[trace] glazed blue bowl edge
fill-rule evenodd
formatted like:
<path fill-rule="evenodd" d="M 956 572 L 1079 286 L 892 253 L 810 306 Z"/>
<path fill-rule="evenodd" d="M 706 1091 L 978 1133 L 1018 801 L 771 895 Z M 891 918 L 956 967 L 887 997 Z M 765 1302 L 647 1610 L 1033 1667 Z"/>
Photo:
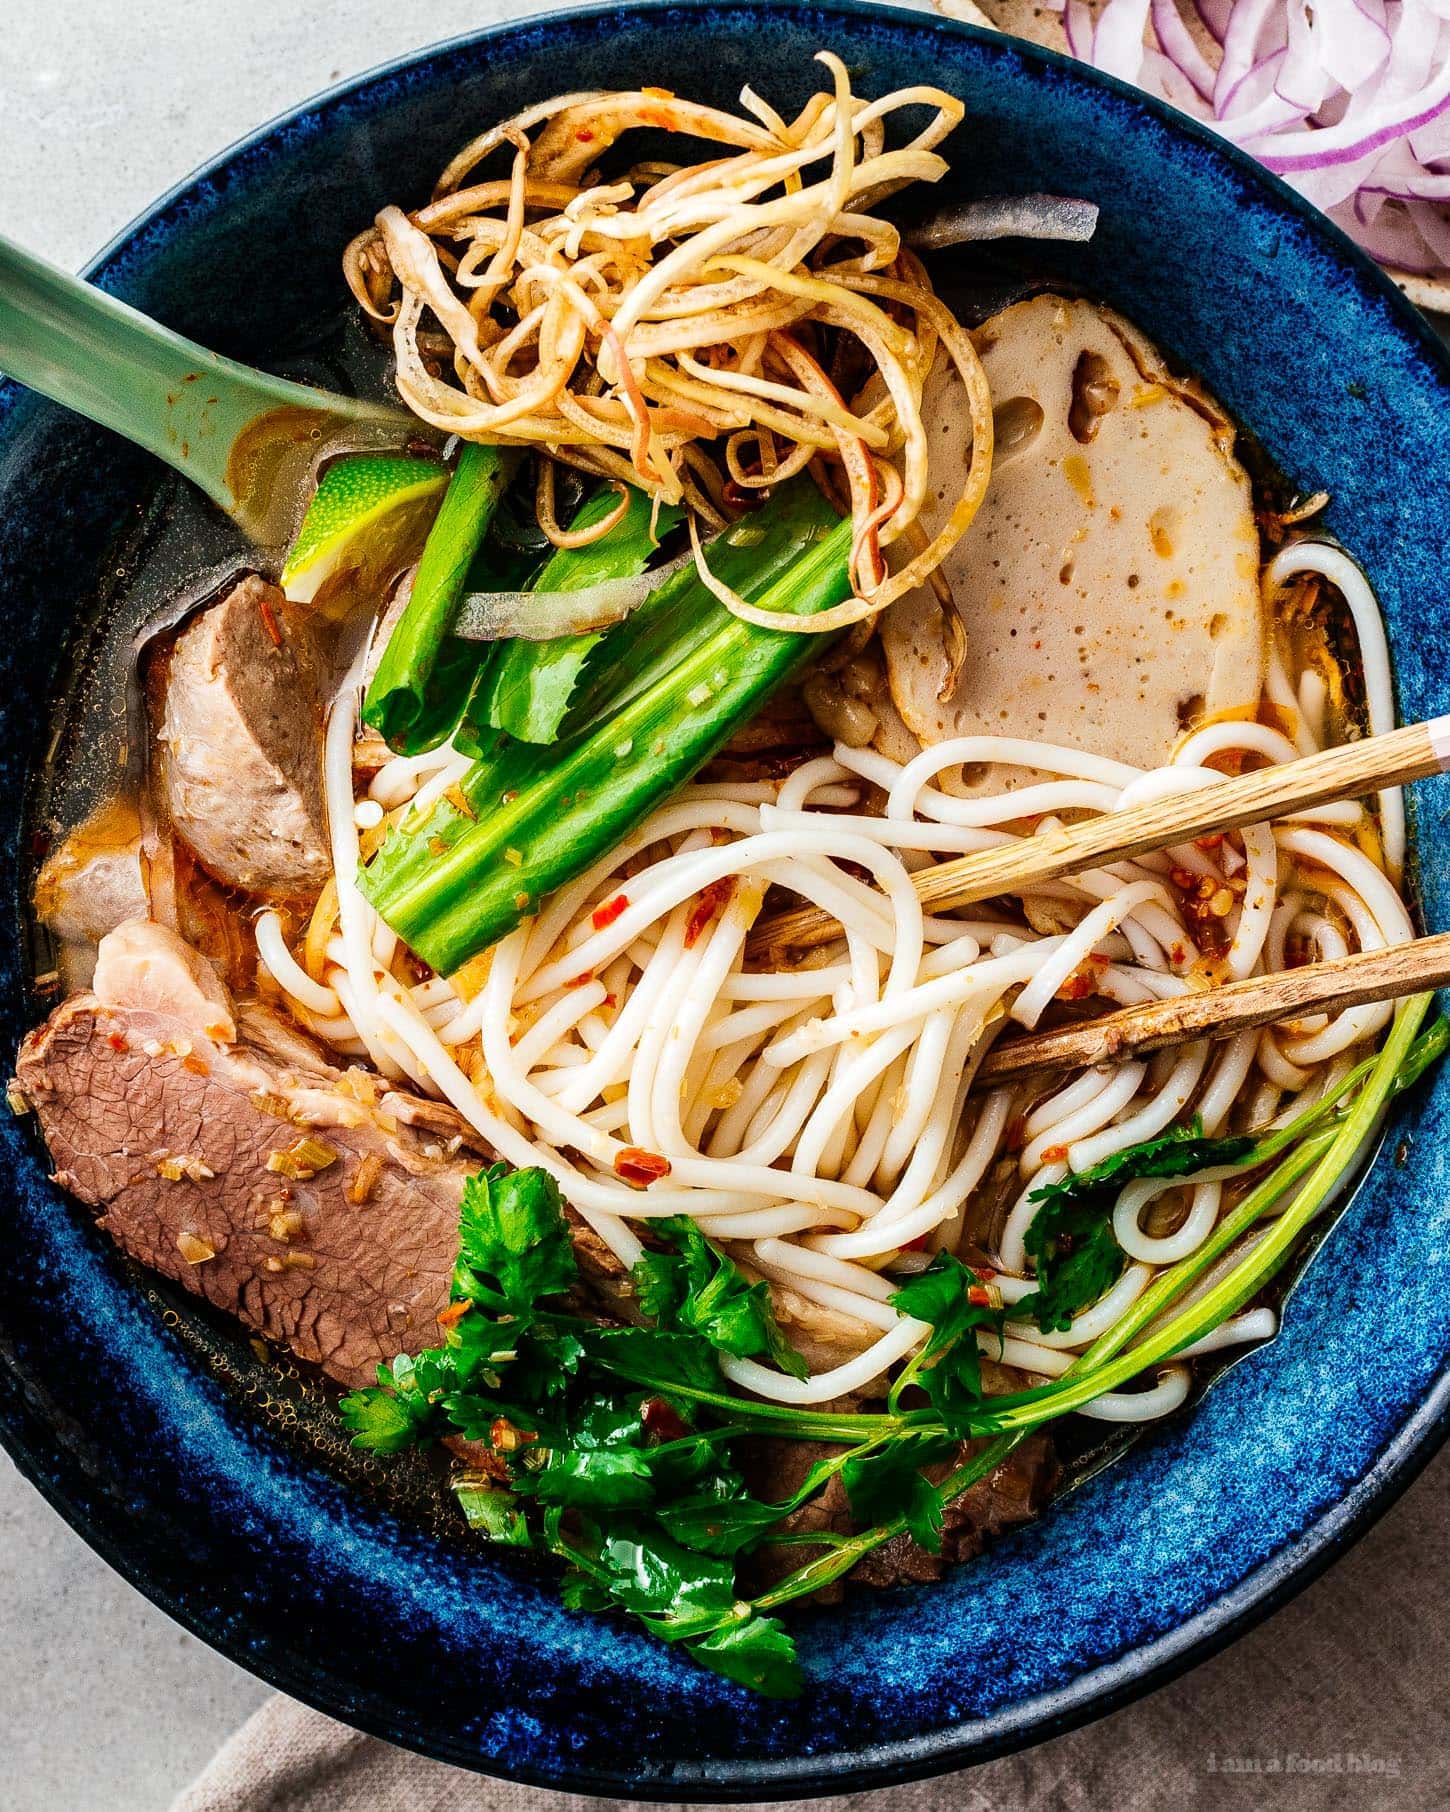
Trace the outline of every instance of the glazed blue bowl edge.
<path fill-rule="evenodd" d="M 183 1623 L 278 1687 L 351 1723 L 449 1760 L 547 1786 L 644 1798 L 753 1799 L 835 1792 L 948 1769 L 1047 1736 L 1128 1699 L 1227 1639 L 1325 1565 L 1427 1457 L 1446 1430 L 1448 1084 L 1434 1081 L 1399 1109 L 1379 1156 L 1293 1300 L 1281 1338 L 1233 1370 L 1199 1405 L 1021 1533 L 930 1592 L 859 1598 L 802 1626 L 810 1693 L 792 1706 L 758 1701 L 630 1632 L 562 1612 L 548 1576 L 427 1538 L 279 1442 L 186 1353 L 82 1215 L 45 1180 L 39 1151 L 23 1124 L 0 1126 L 12 1189 L 10 1263 L 0 1290 L 0 1431 L 20 1464 L 96 1548 Z M 96 261 L 101 282 L 205 342 L 257 360 L 342 308 L 337 251 L 385 199 L 418 199 L 461 138 L 532 94 L 653 80 L 728 103 L 747 79 L 785 107 L 816 87 L 815 48 L 843 44 L 861 88 L 936 80 L 968 102 L 954 191 L 1087 193 L 1104 211 L 1091 247 L 1043 254 L 1060 277 L 1116 304 L 1208 382 L 1291 481 L 1332 492 L 1330 523 L 1377 583 L 1392 634 L 1404 717 L 1433 715 L 1447 618 L 1438 575 L 1450 567 L 1450 527 L 1412 499 L 1450 493 L 1450 382 L 1439 346 L 1379 274 L 1290 192 L 1195 126 L 1044 51 L 889 8 L 701 4 L 556 13 L 479 33 L 358 79 L 262 129 L 156 204 Z M 91 592 L 107 548 L 152 484 L 147 461 L 64 414 L 0 385 L 0 580 L 15 630 L 0 658 L 5 884 L 16 899 L 27 777 L 42 749 L 73 600 Z M 1418 825 L 1420 908 L 1429 929 L 1450 925 L 1444 826 L 1428 811 Z M 0 968 L 0 1005 L 11 1046 L 36 1016 L 15 939 Z"/>

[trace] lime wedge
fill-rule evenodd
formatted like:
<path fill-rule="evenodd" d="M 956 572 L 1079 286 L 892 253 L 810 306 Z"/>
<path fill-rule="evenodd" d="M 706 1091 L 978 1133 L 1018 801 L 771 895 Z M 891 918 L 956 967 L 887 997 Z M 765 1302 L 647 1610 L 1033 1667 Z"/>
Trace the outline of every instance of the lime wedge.
<path fill-rule="evenodd" d="M 386 578 L 417 554 L 450 477 L 447 469 L 434 461 L 399 455 L 349 455 L 336 460 L 327 467 L 309 505 L 283 571 L 282 586 L 289 600 L 312 603 L 325 586 Z"/>

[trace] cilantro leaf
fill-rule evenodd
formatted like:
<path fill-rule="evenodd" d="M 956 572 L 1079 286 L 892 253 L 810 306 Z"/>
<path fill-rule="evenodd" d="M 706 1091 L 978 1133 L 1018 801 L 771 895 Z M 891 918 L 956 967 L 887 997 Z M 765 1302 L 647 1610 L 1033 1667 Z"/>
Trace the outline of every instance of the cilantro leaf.
<path fill-rule="evenodd" d="M 715 1472 L 720 1463 L 716 1435 L 700 1432 L 648 1449 L 652 1474 L 661 1493 L 675 1493 L 683 1490 Z"/>
<path fill-rule="evenodd" d="M 537 1419 L 524 1409 L 502 1398 L 473 1391 L 449 1392 L 442 1400 L 442 1406 L 455 1430 L 468 1440 L 492 1443 L 494 1426 L 502 1422 L 546 1440 L 553 1437 L 553 1431 L 542 1427 Z"/>
<path fill-rule="evenodd" d="M 951 1458 L 958 1450 L 958 1442 L 950 1436 L 922 1435 L 899 1438 L 873 1452 L 848 1459 L 842 1468 L 842 1479 L 855 1521 L 867 1528 L 906 1516 L 908 1533 L 928 1552 L 940 1553 L 945 1499 L 940 1488 L 925 1476 L 922 1467 Z"/>
<path fill-rule="evenodd" d="M 558 1185 L 548 1173 L 538 1168 L 512 1171 L 501 1163 L 468 1179 L 460 1207 L 460 1252 L 453 1293 L 495 1313 L 529 1314 L 541 1299 L 565 1293 L 575 1281 L 577 1268 Z"/>
<path fill-rule="evenodd" d="M 539 1322 L 522 1330 L 515 1322 L 500 1331 L 510 1338 L 515 1356 L 500 1373 L 514 1402 L 549 1410 L 571 1390 L 585 1358 L 585 1346 L 579 1329 Z M 469 1317 L 459 1326 L 466 1327 Z"/>
<path fill-rule="evenodd" d="M 608 1571 L 609 1590 L 620 1605 L 629 1611 L 658 1620 L 653 1626 L 662 1636 L 671 1636 L 670 1625 L 727 1615 L 736 1603 L 733 1567 L 725 1561 L 690 1550 L 657 1533 L 612 1535 L 604 1542 L 599 1561 Z"/>
<path fill-rule="evenodd" d="M 523 1474 L 520 1479 L 543 1501 L 565 1506 L 599 1509 L 639 1508 L 648 1505 L 654 1498 L 655 1488 L 648 1457 L 632 1448 L 549 1448 L 543 1465 L 537 1470 Z"/>
<path fill-rule="evenodd" d="M 591 1574 L 579 1567 L 571 1567 L 565 1574 L 561 1583 L 561 1599 L 566 1609 L 578 1612 L 602 1612 L 611 1608 L 612 1600 L 608 1588 Z"/>
<path fill-rule="evenodd" d="M 794 1492 L 786 1499 L 768 1503 L 750 1495 L 734 1468 L 719 1462 L 693 1493 L 657 1507 L 655 1517 L 684 1545 L 717 1555 L 735 1555 L 754 1549 L 775 1525 L 813 1499 L 846 1464 L 849 1453 L 843 1448 L 810 1465 Z"/>
<path fill-rule="evenodd" d="M 1034 1196 L 1045 1199 L 1076 1195 L 1110 1183 L 1121 1184 L 1136 1178 L 1185 1176 L 1204 1168 L 1238 1164 L 1255 1150 L 1256 1140 L 1251 1137 L 1208 1138 L 1203 1134 L 1201 1118 L 1196 1117 L 1188 1124 L 1171 1128 L 1157 1137 L 1114 1153 L 1083 1172 L 1043 1186 Z"/>
<path fill-rule="evenodd" d="M 698 1663 L 769 1698 L 796 1698 L 805 1689 L 794 1640 L 778 1619 L 755 1615 L 742 1622 L 732 1624 L 688 1645 L 688 1651 Z"/>
<path fill-rule="evenodd" d="M 730 1486 L 728 1480 L 711 1478 L 697 1492 L 656 1509 L 656 1518 L 674 1539 L 690 1549 L 725 1558 L 743 1553 L 757 1545 L 765 1533 L 791 1511 L 792 1505 L 766 1503 Z"/>
<path fill-rule="evenodd" d="M 464 1477 L 453 1481 L 454 1494 L 471 1528 L 495 1544 L 528 1548 L 534 1545 L 525 1514 L 516 1495 L 508 1490 L 489 1486 L 474 1478 Z"/>
<path fill-rule="evenodd" d="M 390 1364 L 377 1367 L 378 1385 L 359 1389 L 344 1397 L 338 1407 L 342 1422 L 352 1431 L 354 1447 L 389 1455 L 430 1437 L 436 1422 L 439 1380 L 431 1361 L 436 1355 L 426 1353 L 415 1356 L 399 1353 Z"/>
<path fill-rule="evenodd" d="M 1127 1260 L 1112 1231 L 1113 1192 L 1099 1191 L 1080 1201 L 1070 1198 L 1046 1201 L 1024 1236 L 1024 1246 L 1035 1264 L 1037 1288 L 1013 1306 L 1012 1315 L 1015 1320 L 1034 1320 L 1040 1332 L 1068 1331 L 1074 1319 L 1114 1286 Z"/>
<path fill-rule="evenodd" d="M 382 1454 L 392 1454 L 414 1444 L 422 1435 L 431 1414 L 430 1406 L 421 1399 L 403 1398 L 384 1387 L 364 1387 L 344 1397 L 338 1407 L 343 1424 L 352 1432 L 354 1447 Z"/>
<path fill-rule="evenodd" d="M 620 1327 L 590 1329 L 581 1336 L 587 1358 L 597 1365 L 632 1380 L 666 1389 L 672 1384 L 705 1391 L 720 1391 L 725 1387 L 713 1349 L 692 1335 L 656 1328 Z"/>
<path fill-rule="evenodd" d="M 786 1339 L 777 1322 L 766 1282 L 748 1283 L 734 1263 L 686 1217 L 676 1216 L 656 1222 L 653 1229 L 676 1248 L 672 1253 L 645 1252 L 632 1273 L 641 1309 L 662 1327 L 692 1330 L 718 1350 L 743 1358 L 768 1358 L 789 1375 L 802 1378 L 809 1372 L 805 1361 Z"/>
<path fill-rule="evenodd" d="M 1205 1168 L 1239 1164 L 1256 1149 L 1253 1138 L 1210 1139 L 1203 1136 L 1200 1119 L 1114 1154 L 1084 1172 L 1043 1185 L 1029 1198 L 1042 1204 L 1023 1237 L 1026 1250 L 1036 1266 L 1037 1289 L 1012 1307 L 1012 1320 L 1035 1320 L 1040 1332 L 1067 1331 L 1074 1319 L 1113 1287 L 1127 1260 L 1112 1231 L 1112 1214 L 1120 1188 L 1136 1178 L 1175 1178 L 1191 1175 Z"/>
<path fill-rule="evenodd" d="M 639 1302 L 658 1322 L 652 1326 L 599 1326 L 559 1299 L 577 1280 L 569 1230 L 557 1188 L 545 1172 L 494 1167 L 470 1179 L 460 1209 L 460 1250 L 440 1345 L 379 1367 L 378 1384 L 344 1399 L 341 1416 L 359 1446 L 387 1454 L 452 1432 L 486 1447 L 483 1463 L 453 1481 L 460 1509 L 472 1528 L 493 1543 L 548 1552 L 567 1562 L 563 1599 L 576 1609 L 624 1611 L 720 1674 L 769 1694 L 788 1695 L 801 1687 L 794 1645 L 779 1623 L 742 1601 L 735 1561 L 828 1483 L 852 1453 L 844 1443 L 810 1466 L 790 1500 L 766 1504 L 748 1494 L 731 1444 L 752 1425 L 751 1402 L 730 1390 L 720 1371 L 719 1354 L 771 1358 L 797 1376 L 806 1369 L 777 1326 L 765 1283 L 753 1283 L 689 1221 L 681 1218 L 660 1227 L 671 1249 L 651 1255 L 635 1274 Z M 859 1467 L 851 1485 L 861 1513 L 906 1518 L 922 1542 L 940 1539 L 941 1496 L 919 1470 L 938 1452 L 930 1442 L 908 1436 L 909 1452 L 896 1463 Z M 921 1286 L 947 1301 L 962 1294 L 954 1278 Z M 796 1569 L 787 1598 L 810 1590 L 807 1569 Z M 791 1427 L 800 1413 L 781 1409 L 773 1413 Z M 951 1343 L 938 1341 L 932 1356 L 940 1361 Z"/>
<path fill-rule="evenodd" d="M 570 1425 L 574 1443 L 587 1449 L 642 1444 L 645 1434 L 642 1412 L 645 1397 L 635 1394 L 623 1399 L 600 1395 L 588 1399 L 573 1412 Z"/>
<path fill-rule="evenodd" d="M 983 1401 L 976 1329 L 985 1327 L 1000 1335 L 1003 1313 L 988 1303 L 971 1299 L 982 1290 L 975 1273 L 950 1254 L 939 1253 L 927 1270 L 918 1274 L 893 1293 L 890 1302 L 902 1313 L 930 1323 L 933 1329 L 921 1350 L 900 1375 L 892 1392 L 893 1402 L 908 1383 L 919 1385 L 949 1430 L 961 1427 Z"/>

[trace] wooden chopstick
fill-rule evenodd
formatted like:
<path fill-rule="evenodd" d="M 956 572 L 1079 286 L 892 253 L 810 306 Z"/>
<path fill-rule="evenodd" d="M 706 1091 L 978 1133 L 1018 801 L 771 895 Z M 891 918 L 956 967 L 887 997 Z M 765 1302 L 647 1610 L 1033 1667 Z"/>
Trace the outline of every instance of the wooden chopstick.
<path fill-rule="evenodd" d="M 1450 984 L 1450 932 L 1385 949 L 1369 951 L 1108 1013 L 1088 1022 L 996 1044 L 975 1073 L 977 1082 L 1000 1083 L 1040 1071 L 1086 1067 L 1126 1055 L 1147 1053 L 1204 1038 L 1217 1039 L 1328 1008 L 1333 1010 L 1412 995 Z"/>
<path fill-rule="evenodd" d="M 949 910 L 1097 866 L 1155 851 L 1202 836 L 1230 831 L 1337 800 L 1348 799 L 1433 776 L 1450 768 L 1450 716 L 1444 716 L 1210 785 L 1025 838 L 1020 843 L 935 864 L 913 873 L 912 884 L 925 909 Z M 750 941 L 754 951 L 818 945 L 840 935 L 838 921 L 819 908 L 809 907 L 772 916 L 756 926 Z"/>

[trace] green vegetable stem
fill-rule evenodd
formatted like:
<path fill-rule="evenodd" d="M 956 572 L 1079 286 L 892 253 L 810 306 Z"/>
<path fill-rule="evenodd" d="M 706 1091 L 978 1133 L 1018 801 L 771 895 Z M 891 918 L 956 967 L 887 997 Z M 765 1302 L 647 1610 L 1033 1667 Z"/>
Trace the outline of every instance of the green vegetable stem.
<path fill-rule="evenodd" d="M 464 442 L 442 504 L 427 537 L 408 602 L 390 637 L 364 700 L 363 720 L 378 731 L 396 753 L 414 755 L 436 746 L 451 734 L 482 657 L 477 645 L 458 641 L 449 634 L 470 567 L 519 460 L 516 452 Z"/>
<path fill-rule="evenodd" d="M 468 732 L 476 752 L 488 744 L 480 739 L 489 728 L 528 743 L 547 744 L 555 741 L 583 667 L 607 632 L 602 629 L 539 642 L 518 639 L 501 642 L 486 665 L 467 712 Z M 538 572 L 529 589 L 541 592 L 578 592 L 600 583 L 644 573 L 663 536 L 677 526 L 681 511 L 662 505 L 656 516 L 648 496 L 631 489 L 624 517 L 606 535 L 580 549 L 558 549 Z M 615 491 L 606 488 L 585 502 L 571 524 L 571 532 L 585 529 L 606 518 L 618 506 Z"/>
<path fill-rule="evenodd" d="M 672 576 L 628 621 L 605 633 L 571 673 L 567 710 L 552 702 L 560 739 L 550 747 L 526 744 L 498 729 L 452 797 L 394 829 L 360 879 L 362 890 L 387 923 L 439 973 L 447 974 L 515 927 L 545 895 L 573 878 L 624 837 L 717 751 L 778 685 L 820 651 L 825 638 L 756 627 L 737 618 L 711 596 L 692 571 Z M 808 613 L 826 609 L 848 596 L 850 530 L 808 485 L 784 489 L 733 542 L 728 532 L 711 558 L 720 575 L 763 608 Z M 498 694 L 492 714 L 505 721 L 505 698 Z"/>

